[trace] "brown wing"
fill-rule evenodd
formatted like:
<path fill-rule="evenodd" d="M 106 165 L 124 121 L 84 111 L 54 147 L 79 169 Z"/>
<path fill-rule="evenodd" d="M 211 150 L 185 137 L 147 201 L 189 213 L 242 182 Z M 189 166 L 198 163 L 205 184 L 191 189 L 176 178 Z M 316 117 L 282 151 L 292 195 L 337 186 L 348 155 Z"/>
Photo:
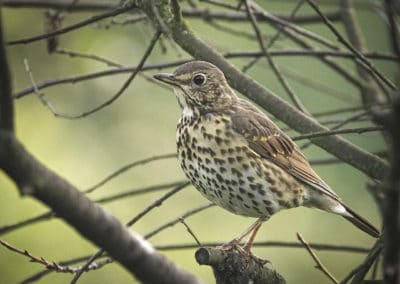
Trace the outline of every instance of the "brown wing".
<path fill-rule="evenodd" d="M 326 184 L 322 180 L 314 171 L 304 156 L 292 140 L 275 125 L 268 117 L 255 107 L 246 101 L 240 100 L 238 107 L 232 117 L 233 129 L 247 140 L 250 148 L 262 157 L 271 161 L 298 179 L 329 196 L 335 199 L 340 200 L 334 191 Z"/>

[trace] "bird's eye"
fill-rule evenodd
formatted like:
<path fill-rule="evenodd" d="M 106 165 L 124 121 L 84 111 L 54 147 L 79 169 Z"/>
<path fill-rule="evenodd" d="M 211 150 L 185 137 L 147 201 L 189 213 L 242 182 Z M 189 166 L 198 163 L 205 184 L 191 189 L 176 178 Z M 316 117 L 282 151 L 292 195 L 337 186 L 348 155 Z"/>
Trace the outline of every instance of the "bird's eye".
<path fill-rule="evenodd" d="M 194 76 L 193 79 L 192 79 L 195 85 L 200 86 L 206 81 L 206 78 L 204 74 L 198 74 Z"/>

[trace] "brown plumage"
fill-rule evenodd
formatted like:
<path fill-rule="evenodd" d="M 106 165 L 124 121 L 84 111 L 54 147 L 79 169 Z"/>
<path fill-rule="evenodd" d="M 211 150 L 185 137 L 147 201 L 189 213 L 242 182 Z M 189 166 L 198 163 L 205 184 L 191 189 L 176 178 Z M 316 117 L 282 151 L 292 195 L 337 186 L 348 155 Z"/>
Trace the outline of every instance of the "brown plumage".
<path fill-rule="evenodd" d="M 280 210 L 300 206 L 314 207 L 342 216 L 373 237 L 378 237 L 380 233 L 375 227 L 343 203 L 337 195 L 314 171 L 295 143 L 283 132 L 262 112 L 249 102 L 238 98 L 227 83 L 223 73 L 215 65 L 202 61 L 194 61 L 182 65 L 172 74 L 163 73 L 155 75 L 156 79 L 173 86 L 179 103 L 183 111 L 178 124 L 177 136 L 178 158 L 185 173 L 195 186 L 205 197 L 224 208 L 236 214 L 260 218 L 234 242 L 238 241 L 251 232 L 250 243 L 245 249 L 249 251 L 255 234 L 263 221 Z"/>

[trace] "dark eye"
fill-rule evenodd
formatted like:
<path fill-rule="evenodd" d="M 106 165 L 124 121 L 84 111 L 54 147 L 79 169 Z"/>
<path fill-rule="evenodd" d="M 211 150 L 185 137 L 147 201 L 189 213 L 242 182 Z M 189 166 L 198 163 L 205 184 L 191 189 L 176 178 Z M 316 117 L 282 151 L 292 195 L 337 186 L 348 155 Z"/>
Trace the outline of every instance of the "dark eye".
<path fill-rule="evenodd" d="M 193 79 L 194 84 L 198 85 L 196 86 L 201 86 L 206 80 L 206 78 L 204 74 L 198 74 L 194 76 Z"/>

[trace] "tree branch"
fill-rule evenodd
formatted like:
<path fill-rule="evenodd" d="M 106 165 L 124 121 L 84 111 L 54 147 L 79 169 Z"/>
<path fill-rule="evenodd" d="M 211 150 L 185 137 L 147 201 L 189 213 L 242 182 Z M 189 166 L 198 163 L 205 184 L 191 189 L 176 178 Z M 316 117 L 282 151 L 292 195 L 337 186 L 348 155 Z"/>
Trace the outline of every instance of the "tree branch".
<path fill-rule="evenodd" d="M 45 39 L 49 38 L 75 30 L 106 18 L 112 17 L 123 13 L 131 9 L 136 8 L 131 5 L 127 5 L 123 7 L 118 7 L 111 11 L 103 13 L 104 14 L 97 15 L 85 20 L 69 26 L 60 29 L 55 31 L 35 36 L 25 38 L 17 40 L 13 40 L 6 43 L 9 45 L 26 44 Z"/>
<path fill-rule="evenodd" d="M 285 284 L 286 282 L 284 278 L 273 269 L 263 265 L 251 255 L 246 257 L 235 250 L 223 250 L 206 247 L 208 248 L 202 247 L 196 251 L 195 256 L 197 262 L 201 265 L 208 265 L 212 267 L 216 280 L 216 284 L 230 284 L 253 283 Z"/>
<path fill-rule="evenodd" d="M 29 194 L 51 207 L 56 214 L 72 226 L 83 236 L 103 248 L 116 260 L 143 282 L 156 283 L 177 283 L 200 282 L 195 277 L 182 270 L 159 254 L 146 242 L 139 236 L 131 232 L 114 217 L 107 213 L 98 205 L 90 200 L 65 180 L 49 170 L 26 151 L 22 145 L 13 137 L 3 132 L 0 136 L 0 167 L 19 187 L 21 194 Z"/>
<path fill-rule="evenodd" d="M 140 236 L 130 231 L 114 217 L 103 210 L 100 206 L 89 199 L 68 182 L 47 168 L 28 152 L 15 137 L 12 132 L 12 118 L 13 112 L 5 107 L 12 108 L 13 104 L 11 97 L 11 82 L 4 82 L 8 87 L 0 97 L 0 108 L 7 110 L 6 114 L 1 114 L 9 123 L 0 123 L 0 168 L 14 181 L 22 195 L 31 195 L 51 208 L 58 216 L 62 218 L 73 227 L 84 237 L 106 250 L 108 253 L 141 281 L 151 283 L 199 283 L 200 281 L 192 275 L 181 269 L 158 253 L 154 249 L 151 245 Z M 0 77 L 4 80 L 10 79 L 4 75 L 9 73 L 2 38 L 0 36 L 0 57 L 2 61 Z"/>
<path fill-rule="evenodd" d="M 4 44 L 4 39 L 2 21 L 2 12 L 0 9 L 0 129 L 12 132 L 14 131 L 14 111 L 12 94 L 11 83 L 11 77 L 8 65 L 5 47 Z"/>
<path fill-rule="evenodd" d="M 386 284 L 394 284 L 400 282 L 400 245 L 399 241 L 400 237 L 400 167 L 400 133 L 398 124 L 400 120 L 400 96 L 397 94 L 391 113 L 384 118 L 384 123 L 391 137 L 391 163 L 392 167 L 388 181 L 388 185 L 385 191 L 385 199 L 384 220 L 385 234 L 384 238 L 385 242 L 384 255 L 384 278 Z"/>

